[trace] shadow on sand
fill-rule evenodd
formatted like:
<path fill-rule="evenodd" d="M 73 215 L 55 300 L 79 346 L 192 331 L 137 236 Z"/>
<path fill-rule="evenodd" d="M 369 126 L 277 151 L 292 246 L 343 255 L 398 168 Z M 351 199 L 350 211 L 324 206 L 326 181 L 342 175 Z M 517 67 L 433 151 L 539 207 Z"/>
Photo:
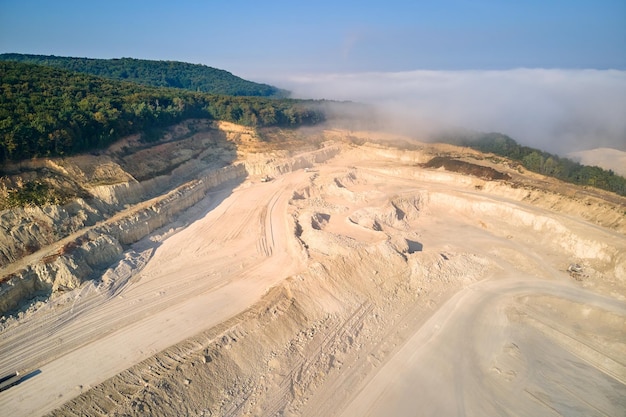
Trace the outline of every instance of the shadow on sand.
<path fill-rule="evenodd" d="M 0 392 L 22 383 L 42 373 L 40 369 L 37 369 L 27 374 L 23 375 L 18 372 L 14 372 L 5 376 L 0 379 Z"/>

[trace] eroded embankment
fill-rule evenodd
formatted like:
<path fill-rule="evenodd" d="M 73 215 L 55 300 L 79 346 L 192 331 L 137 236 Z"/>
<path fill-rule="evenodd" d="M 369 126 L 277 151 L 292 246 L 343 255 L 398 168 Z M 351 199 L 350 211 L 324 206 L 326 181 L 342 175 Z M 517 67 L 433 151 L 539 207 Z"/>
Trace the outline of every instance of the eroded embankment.
<path fill-rule="evenodd" d="M 129 137 L 101 152 L 64 158 L 33 160 L 2 167 L 4 175 L 0 180 L 0 206 L 3 210 L 0 214 L 0 268 L 4 268 L 60 240 L 109 218 L 135 204 L 160 196 L 193 179 L 224 166 L 234 160 L 229 155 L 231 144 L 225 139 L 222 131 L 214 128 L 205 121 L 189 121 L 169 129 L 161 140 L 153 143 L 144 143 L 136 136 Z M 39 185 L 39 197 L 48 199 L 48 203 L 39 208 L 28 200 L 28 190 L 34 183 Z M 12 196 L 23 200 L 20 206 L 11 205 Z"/>
<path fill-rule="evenodd" d="M 399 149 L 374 143 L 367 143 L 354 151 L 361 161 L 370 161 L 372 168 L 392 176 L 413 178 L 419 181 L 431 181 L 450 184 L 454 183 L 493 195 L 498 195 L 506 199 L 528 203 L 532 206 L 577 217 L 622 234 L 626 234 L 625 198 L 599 189 L 585 188 L 563 182 L 526 171 L 519 172 L 519 168 L 513 169 L 508 160 L 502 160 L 498 163 L 493 163 L 485 155 L 471 150 L 445 145 L 434 145 L 430 150 L 426 147 L 419 151 Z M 447 168 L 443 164 L 433 163 L 441 168 L 434 170 L 416 169 L 410 165 L 426 166 L 431 161 L 437 162 L 441 154 L 447 155 L 445 159 L 470 160 L 474 168 L 465 170 L 462 163 L 460 168 L 454 164 L 448 164 Z M 380 164 L 381 160 L 392 160 L 402 163 L 392 168 Z M 489 177 L 501 177 L 507 181 L 490 181 Z M 469 174 L 461 176 L 454 173 L 462 172 Z M 480 170 L 476 173 L 472 173 L 476 168 Z"/>
<path fill-rule="evenodd" d="M 136 138 L 129 139 L 125 145 L 116 144 L 103 155 L 74 157 L 67 160 L 36 162 L 80 181 L 91 197 L 87 200 L 77 199 L 66 204 L 10 209 L 1 213 L 0 256 L 0 316 L 12 311 L 37 295 L 47 299 L 52 294 L 77 288 L 86 280 L 96 278 L 99 272 L 120 258 L 124 248 L 172 222 L 177 215 L 200 201 L 210 190 L 230 183 L 234 186 L 249 175 L 277 175 L 327 160 L 339 152 L 339 147 L 331 146 L 289 157 L 277 159 L 263 153 L 241 162 L 231 163 L 233 144 L 244 139 L 250 141 L 258 140 L 253 130 L 223 123 L 215 127 L 205 121 L 192 121 L 173 127 L 157 144 L 144 144 Z"/>
<path fill-rule="evenodd" d="M 165 195 L 94 226 L 63 240 L 46 255 L 5 276 L 0 284 L 0 314 L 6 313 L 38 293 L 50 294 L 54 292 L 70 290 L 78 287 L 86 280 L 96 277 L 97 272 L 108 266 L 118 259 L 123 251 L 123 246 L 136 242 L 158 229 L 172 222 L 176 215 L 200 201 L 209 190 L 227 182 L 244 178 L 247 174 L 243 165 L 234 165 L 211 172 L 199 179 L 178 187 Z"/>

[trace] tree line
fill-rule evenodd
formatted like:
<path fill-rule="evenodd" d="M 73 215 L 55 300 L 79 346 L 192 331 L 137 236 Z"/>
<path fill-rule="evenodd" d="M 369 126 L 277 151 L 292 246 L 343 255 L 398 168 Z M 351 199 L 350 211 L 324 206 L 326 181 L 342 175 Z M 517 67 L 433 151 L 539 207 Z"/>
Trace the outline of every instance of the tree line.
<path fill-rule="evenodd" d="M 227 71 L 214 68 L 203 65 L 171 61 L 163 61 L 143 60 L 130 58 L 112 59 L 98 59 L 19 54 L 0 54 L 0 61 L 10 61 L 49 66 L 74 72 L 79 72 L 120 81 L 127 81 L 149 86 L 179 88 L 197 92 L 236 96 L 256 96 L 284 98 L 288 96 L 289 92 L 270 85 L 257 83 L 240 78 Z"/>
<path fill-rule="evenodd" d="M 205 118 L 228 121 L 249 126 L 276 126 L 291 127 L 318 123 L 324 120 L 324 114 L 318 102 L 260 97 L 228 96 L 193 92 L 180 89 L 151 87 L 129 82 L 122 82 L 55 68 L 8 61 L 0 62 L 0 163 L 9 160 L 16 161 L 36 157 L 67 155 L 107 146 L 121 137 L 170 125 L 189 118 Z"/>
<path fill-rule="evenodd" d="M 441 139 L 445 142 L 466 146 L 484 152 L 491 153 L 511 159 L 518 162 L 525 168 L 531 171 L 579 185 L 591 186 L 613 192 L 626 197 L 626 178 L 616 174 L 611 170 L 606 170 L 596 166 L 583 165 L 568 158 L 561 157 L 538 149 L 521 145 L 511 138 L 498 132 L 478 135 L 460 136 L 451 136 Z"/>

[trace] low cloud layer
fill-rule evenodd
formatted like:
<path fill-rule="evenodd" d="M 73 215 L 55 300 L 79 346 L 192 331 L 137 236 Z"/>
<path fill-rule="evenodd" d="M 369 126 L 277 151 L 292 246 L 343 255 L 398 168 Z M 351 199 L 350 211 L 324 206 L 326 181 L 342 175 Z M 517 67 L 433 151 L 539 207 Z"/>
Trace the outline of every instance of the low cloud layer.
<path fill-rule="evenodd" d="M 417 71 L 394 73 L 331 74 L 321 75 L 295 75 L 271 79 L 269 82 L 292 91 L 296 97 L 356 101 L 375 105 L 385 116 L 390 125 L 402 131 L 424 138 L 440 129 L 457 128 L 505 133 L 524 144 L 560 154 L 599 147 L 610 147 L 626 151 L 626 71 L 604 70 L 563 70 L 517 69 L 502 71 Z"/>

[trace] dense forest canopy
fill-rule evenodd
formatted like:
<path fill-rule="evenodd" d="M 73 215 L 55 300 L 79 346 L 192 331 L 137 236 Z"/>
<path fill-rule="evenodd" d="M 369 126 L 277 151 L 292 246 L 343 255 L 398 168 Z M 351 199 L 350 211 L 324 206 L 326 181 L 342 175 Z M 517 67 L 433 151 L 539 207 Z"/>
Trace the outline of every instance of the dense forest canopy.
<path fill-rule="evenodd" d="M 7 160 L 15 161 L 36 157 L 66 155 L 106 146 L 126 135 L 143 132 L 173 124 L 189 118 L 206 118 L 229 121 L 250 126 L 277 126 L 292 127 L 321 122 L 325 118 L 319 102 L 259 97 L 238 97 L 192 92 L 181 89 L 149 87 L 129 82 L 114 81 L 101 77 L 43 66 L 0 60 L 0 163 Z"/>
<path fill-rule="evenodd" d="M 505 135 L 497 133 L 489 133 L 485 134 L 463 135 L 451 135 L 439 138 L 441 141 L 469 147 L 484 152 L 496 154 L 516 161 L 529 170 L 568 182 L 580 185 L 586 185 L 614 192 L 620 195 L 626 196 L 626 178 L 617 175 L 611 170 L 605 170 L 599 167 L 583 165 L 569 159 L 533 148 L 521 145 L 511 138 Z"/>
<path fill-rule="evenodd" d="M 269 85 L 252 82 L 236 76 L 226 71 L 202 65 L 171 61 L 156 61 L 127 58 L 115 59 L 98 59 L 19 54 L 0 54 L 0 60 L 20 62 L 54 67 L 71 71 L 85 73 L 116 80 L 127 81 L 149 86 L 180 88 L 192 91 L 235 96 L 287 97 L 288 92 Z"/>

